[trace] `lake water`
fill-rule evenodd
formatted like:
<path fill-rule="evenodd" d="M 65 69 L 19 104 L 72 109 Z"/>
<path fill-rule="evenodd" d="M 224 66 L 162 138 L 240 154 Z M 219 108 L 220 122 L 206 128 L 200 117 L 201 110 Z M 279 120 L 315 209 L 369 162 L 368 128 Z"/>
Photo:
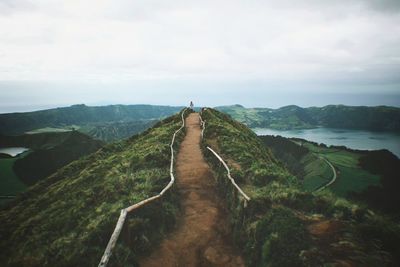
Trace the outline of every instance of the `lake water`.
<path fill-rule="evenodd" d="M 0 153 L 7 154 L 13 157 L 14 157 L 28 150 L 29 150 L 29 148 L 19 147 L 11 147 L 7 148 L 0 148 Z"/>
<path fill-rule="evenodd" d="M 360 130 L 353 130 L 329 128 L 325 128 L 321 127 L 321 128 L 298 130 L 277 130 L 265 128 L 257 128 L 253 129 L 257 135 L 279 135 L 285 137 L 295 137 L 329 145 L 336 145 L 345 146 L 352 149 L 369 150 L 387 149 L 400 158 L 400 134 L 391 132 L 375 132 Z"/>

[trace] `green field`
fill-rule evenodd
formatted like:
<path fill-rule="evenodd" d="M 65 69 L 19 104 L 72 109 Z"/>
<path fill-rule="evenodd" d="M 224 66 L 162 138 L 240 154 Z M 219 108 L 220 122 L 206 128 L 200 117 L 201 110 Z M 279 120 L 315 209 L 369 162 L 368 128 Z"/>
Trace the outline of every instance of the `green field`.
<path fill-rule="evenodd" d="M 115 226 L 121 209 L 159 193 L 170 182 L 170 144 L 172 136 L 182 125 L 181 113 L 160 122 L 154 127 L 141 134 L 119 142 L 115 142 L 105 146 L 95 152 L 80 158 L 63 167 L 30 187 L 22 195 L 18 196 L 13 206 L 0 209 L 0 250 L 4 253 L 0 255 L 1 266 L 97 266 Z M 124 228 L 131 243 L 124 243 L 124 239 L 120 238 L 114 250 L 109 266 L 134 266 L 138 256 L 147 252 L 158 244 L 160 239 L 174 226 L 179 206 L 176 189 L 167 192 L 164 196 L 163 201 L 155 202 L 126 219 Z M 82 140 L 82 135 L 76 131 L 71 133 L 72 138 L 61 144 L 70 149 L 77 144 L 83 146 L 78 140 Z M 176 136 L 174 147 L 177 151 L 184 135 L 184 131 L 180 131 Z M 51 153 L 44 160 L 39 157 L 41 163 L 52 157 Z M 90 139 L 84 138 L 88 144 Z"/>
<path fill-rule="evenodd" d="M 307 191 L 313 191 L 319 188 L 330 181 L 332 176 L 332 171 L 329 165 L 322 159 L 313 154 L 310 153 L 301 160 L 304 165 L 305 174 L 303 178 L 303 188 Z"/>
<path fill-rule="evenodd" d="M 340 197 L 346 197 L 351 192 L 362 192 L 370 186 L 380 184 L 380 176 L 372 174 L 367 171 L 362 169 L 359 165 L 359 160 L 363 153 L 349 151 L 342 149 L 317 146 L 311 143 L 306 142 L 302 144 L 309 149 L 315 156 L 325 158 L 334 166 L 337 173 L 337 180 L 328 189 Z M 330 181 L 332 177 L 332 171 L 328 164 L 321 159 L 317 159 L 313 162 L 311 162 L 306 165 L 306 169 L 311 171 L 304 177 L 304 188 L 308 190 L 312 189 L 316 185 L 320 184 L 321 185 Z M 325 182 L 322 177 L 326 177 Z"/>

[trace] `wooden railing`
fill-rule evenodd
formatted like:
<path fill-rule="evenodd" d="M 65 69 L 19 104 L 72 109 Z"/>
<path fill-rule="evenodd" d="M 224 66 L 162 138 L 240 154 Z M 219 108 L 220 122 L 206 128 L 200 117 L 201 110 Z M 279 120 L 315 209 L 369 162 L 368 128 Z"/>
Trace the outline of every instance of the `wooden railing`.
<path fill-rule="evenodd" d="M 173 173 L 174 159 L 174 151 L 173 147 L 177 133 L 185 127 L 185 123 L 184 114 L 187 109 L 186 107 L 182 112 L 181 119 L 182 117 L 182 125 L 179 129 L 174 132 L 170 146 L 171 153 L 170 172 L 170 181 L 168 184 L 159 194 L 144 200 L 121 210 L 120 215 L 115 228 L 99 264 L 98 267 L 106 267 L 112 254 L 112 251 L 115 246 L 122 229 L 128 213 L 129 213 L 157 199 L 161 198 L 168 189 L 174 184 L 175 178 Z"/>
<path fill-rule="evenodd" d="M 247 196 L 240 187 L 236 184 L 235 180 L 231 177 L 230 170 L 226 163 L 224 161 L 215 151 L 208 146 L 207 145 L 207 149 L 211 151 L 218 159 L 223 165 L 227 171 L 227 176 L 230 180 L 233 185 L 244 198 L 248 201 L 250 200 L 250 197 Z"/>
<path fill-rule="evenodd" d="M 201 134 L 201 138 L 202 140 L 204 136 L 205 124 L 207 122 L 203 121 L 203 120 L 201 116 L 201 111 L 199 114 L 200 124 L 201 129 L 202 128 Z"/>
<path fill-rule="evenodd" d="M 231 175 L 230 170 L 228 166 L 222 158 L 221 156 L 216 153 L 213 149 L 208 146 L 207 145 L 207 149 L 212 152 L 217 159 L 222 163 L 225 168 L 227 172 L 227 176 L 233 185 L 238 191 L 245 199 L 246 201 L 250 201 L 250 197 L 246 195 L 243 191 L 236 183 L 234 179 Z M 200 121 L 200 125 L 202 128 L 202 132 L 201 136 L 203 140 L 204 137 L 205 123 L 202 118 L 201 115 L 203 113 L 199 113 Z"/>

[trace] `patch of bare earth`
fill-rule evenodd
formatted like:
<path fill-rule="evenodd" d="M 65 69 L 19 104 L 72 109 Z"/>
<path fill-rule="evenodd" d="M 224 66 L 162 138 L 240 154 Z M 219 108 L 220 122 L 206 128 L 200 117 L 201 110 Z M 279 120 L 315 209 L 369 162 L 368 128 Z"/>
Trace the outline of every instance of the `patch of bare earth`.
<path fill-rule="evenodd" d="M 308 225 L 308 230 L 314 240 L 315 244 L 319 249 L 316 251 L 310 252 L 310 257 L 319 257 L 316 255 L 324 255 L 324 258 L 331 260 L 331 265 L 335 267 L 350 267 L 361 266 L 351 259 L 355 257 L 355 245 L 344 237 L 343 234 L 344 234 L 343 223 L 339 221 L 335 220 L 329 220 L 318 218 Z"/>
<path fill-rule="evenodd" d="M 227 215 L 223 205 L 223 200 L 217 196 L 215 180 L 211 171 L 204 159 L 200 147 L 200 136 L 201 132 L 199 124 L 199 117 L 197 113 L 191 113 L 186 120 L 186 136 L 181 145 L 177 158 L 176 173 L 176 182 L 182 197 L 182 206 L 183 212 L 182 216 L 179 220 L 176 230 L 169 235 L 151 255 L 140 262 L 140 266 L 147 267 L 160 267 L 214 266 L 223 267 L 245 266 L 242 258 L 232 244 L 228 227 Z"/>

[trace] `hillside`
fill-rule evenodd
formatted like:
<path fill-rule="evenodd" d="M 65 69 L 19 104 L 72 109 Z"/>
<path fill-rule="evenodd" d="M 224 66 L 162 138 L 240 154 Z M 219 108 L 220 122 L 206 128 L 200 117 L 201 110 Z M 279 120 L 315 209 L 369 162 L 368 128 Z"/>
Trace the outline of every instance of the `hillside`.
<path fill-rule="evenodd" d="M 400 240 L 400 229 L 397 222 L 372 212 L 365 207 L 354 202 L 337 197 L 327 191 L 314 194 L 303 190 L 298 180 L 275 158 L 271 152 L 250 129 L 215 110 L 208 109 L 202 114 L 206 124 L 204 146 L 204 152 L 218 177 L 219 189 L 228 201 L 235 241 L 244 253 L 248 266 L 389 266 L 396 266 L 400 263 L 398 244 Z M 226 171 L 211 153 L 207 152 L 205 146 L 211 146 L 226 160 L 231 169 L 231 174 L 251 199 L 247 204 L 236 193 L 226 176 Z M 296 154 L 303 153 L 300 149 Z"/>
<path fill-rule="evenodd" d="M 96 266 L 99 261 L 115 225 L 120 209 L 158 193 L 169 181 L 169 160 L 170 154 L 169 143 L 173 134 L 181 125 L 180 114 L 165 120 L 143 133 L 122 141 L 108 145 L 95 153 L 71 163 L 32 187 L 0 211 L 1 236 L 0 245 L 1 252 L 0 260 L 4 266 Z M 117 246 L 112 259 L 114 266 L 134 262 L 137 255 L 149 249 L 165 230 L 173 225 L 178 207 L 175 194 L 172 190 L 162 201 L 147 206 L 127 221 L 130 235 L 126 240 L 131 240 L 134 253 L 121 243 Z M 178 135 L 178 144 L 183 135 Z"/>
<path fill-rule="evenodd" d="M 385 212 L 400 217 L 400 210 L 397 204 L 400 200 L 397 190 L 400 186 L 397 177 L 399 172 L 400 160 L 390 152 L 386 150 L 377 150 L 373 151 L 361 150 L 355 150 L 340 146 L 328 146 L 296 138 L 286 138 L 278 136 L 258 136 L 262 141 L 273 153 L 299 180 L 303 189 L 312 192 L 329 183 L 332 178 L 332 171 L 327 161 L 334 167 L 337 175 L 336 180 L 326 189 L 338 196 L 356 200 L 367 204 L 369 208 L 374 209 L 379 212 Z"/>
<path fill-rule="evenodd" d="M 200 147 L 213 172 L 208 171 L 205 162 L 196 167 L 193 162 L 203 157 L 199 154 L 192 155 L 196 142 L 186 143 L 185 152 L 179 158 L 177 179 L 185 175 L 161 200 L 148 205 L 134 213 L 125 223 L 126 228 L 116 246 L 109 266 L 136 266 L 148 253 L 157 252 L 147 260 L 159 262 L 159 255 L 170 255 L 170 248 L 176 247 L 170 243 L 178 241 L 180 252 L 191 251 L 199 245 L 189 243 L 200 235 L 206 237 L 207 233 L 215 233 L 213 240 L 219 239 L 226 243 L 231 237 L 217 235 L 229 233 L 225 226 L 230 225 L 233 240 L 241 254 L 238 259 L 232 247 L 230 257 L 219 259 L 217 252 L 209 249 L 205 251 L 207 259 L 223 261 L 236 261 L 243 256 L 247 266 L 397 266 L 400 262 L 400 227 L 395 219 L 372 212 L 364 205 L 338 197 L 326 191 L 315 194 L 305 191 L 298 179 L 274 155 L 249 128 L 215 109 L 207 109 L 201 114 L 206 124 Z M 180 113 L 164 120 L 141 134 L 106 146 L 95 153 L 73 162 L 32 187 L 0 211 L 0 248 L 3 252 L 0 257 L 0 261 L 7 266 L 96 266 L 114 228 L 120 209 L 157 194 L 169 181 L 170 154 L 169 144 L 172 135 L 180 126 Z M 211 147 L 225 159 L 236 182 L 251 199 L 247 202 L 232 186 L 226 175 L 226 170 L 206 146 Z M 222 218 L 211 225 L 209 220 L 199 216 L 204 213 L 213 216 L 219 212 L 215 205 L 225 206 Z M 185 133 L 181 132 L 177 138 L 176 150 L 182 141 Z M 198 126 L 198 119 L 192 115 L 190 123 Z M 376 160 L 375 155 L 366 159 L 364 165 Z M 180 205 L 188 207 L 188 212 L 180 213 Z M 299 149 L 294 153 L 298 156 L 304 155 L 304 149 Z M 378 168 L 370 171 L 378 171 L 386 166 L 382 161 Z M 213 197 L 215 186 L 220 195 L 217 199 Z M 176 220 L 178 215 L 187 219 L 182 222 Z M 174 226 L 178 228 L 176 237 L 171 230 Z M 190 224 L 200 228 L 197 232 L 191 229 Z M 196 225 L 188 218 L 198 218 Z M 204 180 L 210 178 L 216 185 Z M 193 204 L 202 203 L 202 209 Z M 194 125 L 190 130 L 193 138 Z"/>
<path fill-rule="evenodd" d="M 155 124 L 158 120 L 134 120 L 136 121 L 120 122 L 116 122 L 96 123 L 90 124 L 86 126 L 82 126 L 78 128 L 78 131 L 82 132 L 96 139 L 101 140 L 106 142 L 110 142 L 119 140 L 127 138 L 133 135 L 141 132 L 149 128 Z"/>
<path fill-rule="evenodd" d="M 15 179 L 22 181 L 26 185 L 31 185 L 55 172 L 60 168 L 81 157 L 92 153 L 98 150 L 105 144 L 100 141 L 96 140 L 76 131 L 68 132 L 46 133 L 34 134 L 28 134 L 17 136 L 0 136 L 0 147 L 25 147 L 31 150 L 11 160 L 12 166 L 12 170 L 16 175 Z M 9 176 L 15 175 L 10 173 Z"/>
<path fill-rule="evenodd" d="M 27 132 L 31 132 L 35 133 L 57 131 L 69 131 L 73 129 L 78 130 L 91 136 L 106 141 L 112 141 L 128 137 L 146 129 L 155 123 L 155 120 L 159 120 L 178 112 L 182 107 L 161 106 L 149 105 L 121 105 L 99 106 L 74 105 L 69 107 L 51 109 L 32 112 L 0 114 L 0 134 L 7 135 L 18 135 Z"/>
<path fill-rule="evenodd" d="M 400 108 L 383 106 L 372 107 L 356 106 L 330 105 L 323 107 L 318 107 L 302 108 L 294 105 L 282 107 L 278 109 L 260 108 L 245 108 L 239 105 L 225 106 L 215 108 L 230 115 L 235 119 L 244 123 L 251 128 L 269 128 L 282 130 L 314 128 L 319 126 L 334 128 L 359 129 L 379 131 L 400 131 Z"/>

